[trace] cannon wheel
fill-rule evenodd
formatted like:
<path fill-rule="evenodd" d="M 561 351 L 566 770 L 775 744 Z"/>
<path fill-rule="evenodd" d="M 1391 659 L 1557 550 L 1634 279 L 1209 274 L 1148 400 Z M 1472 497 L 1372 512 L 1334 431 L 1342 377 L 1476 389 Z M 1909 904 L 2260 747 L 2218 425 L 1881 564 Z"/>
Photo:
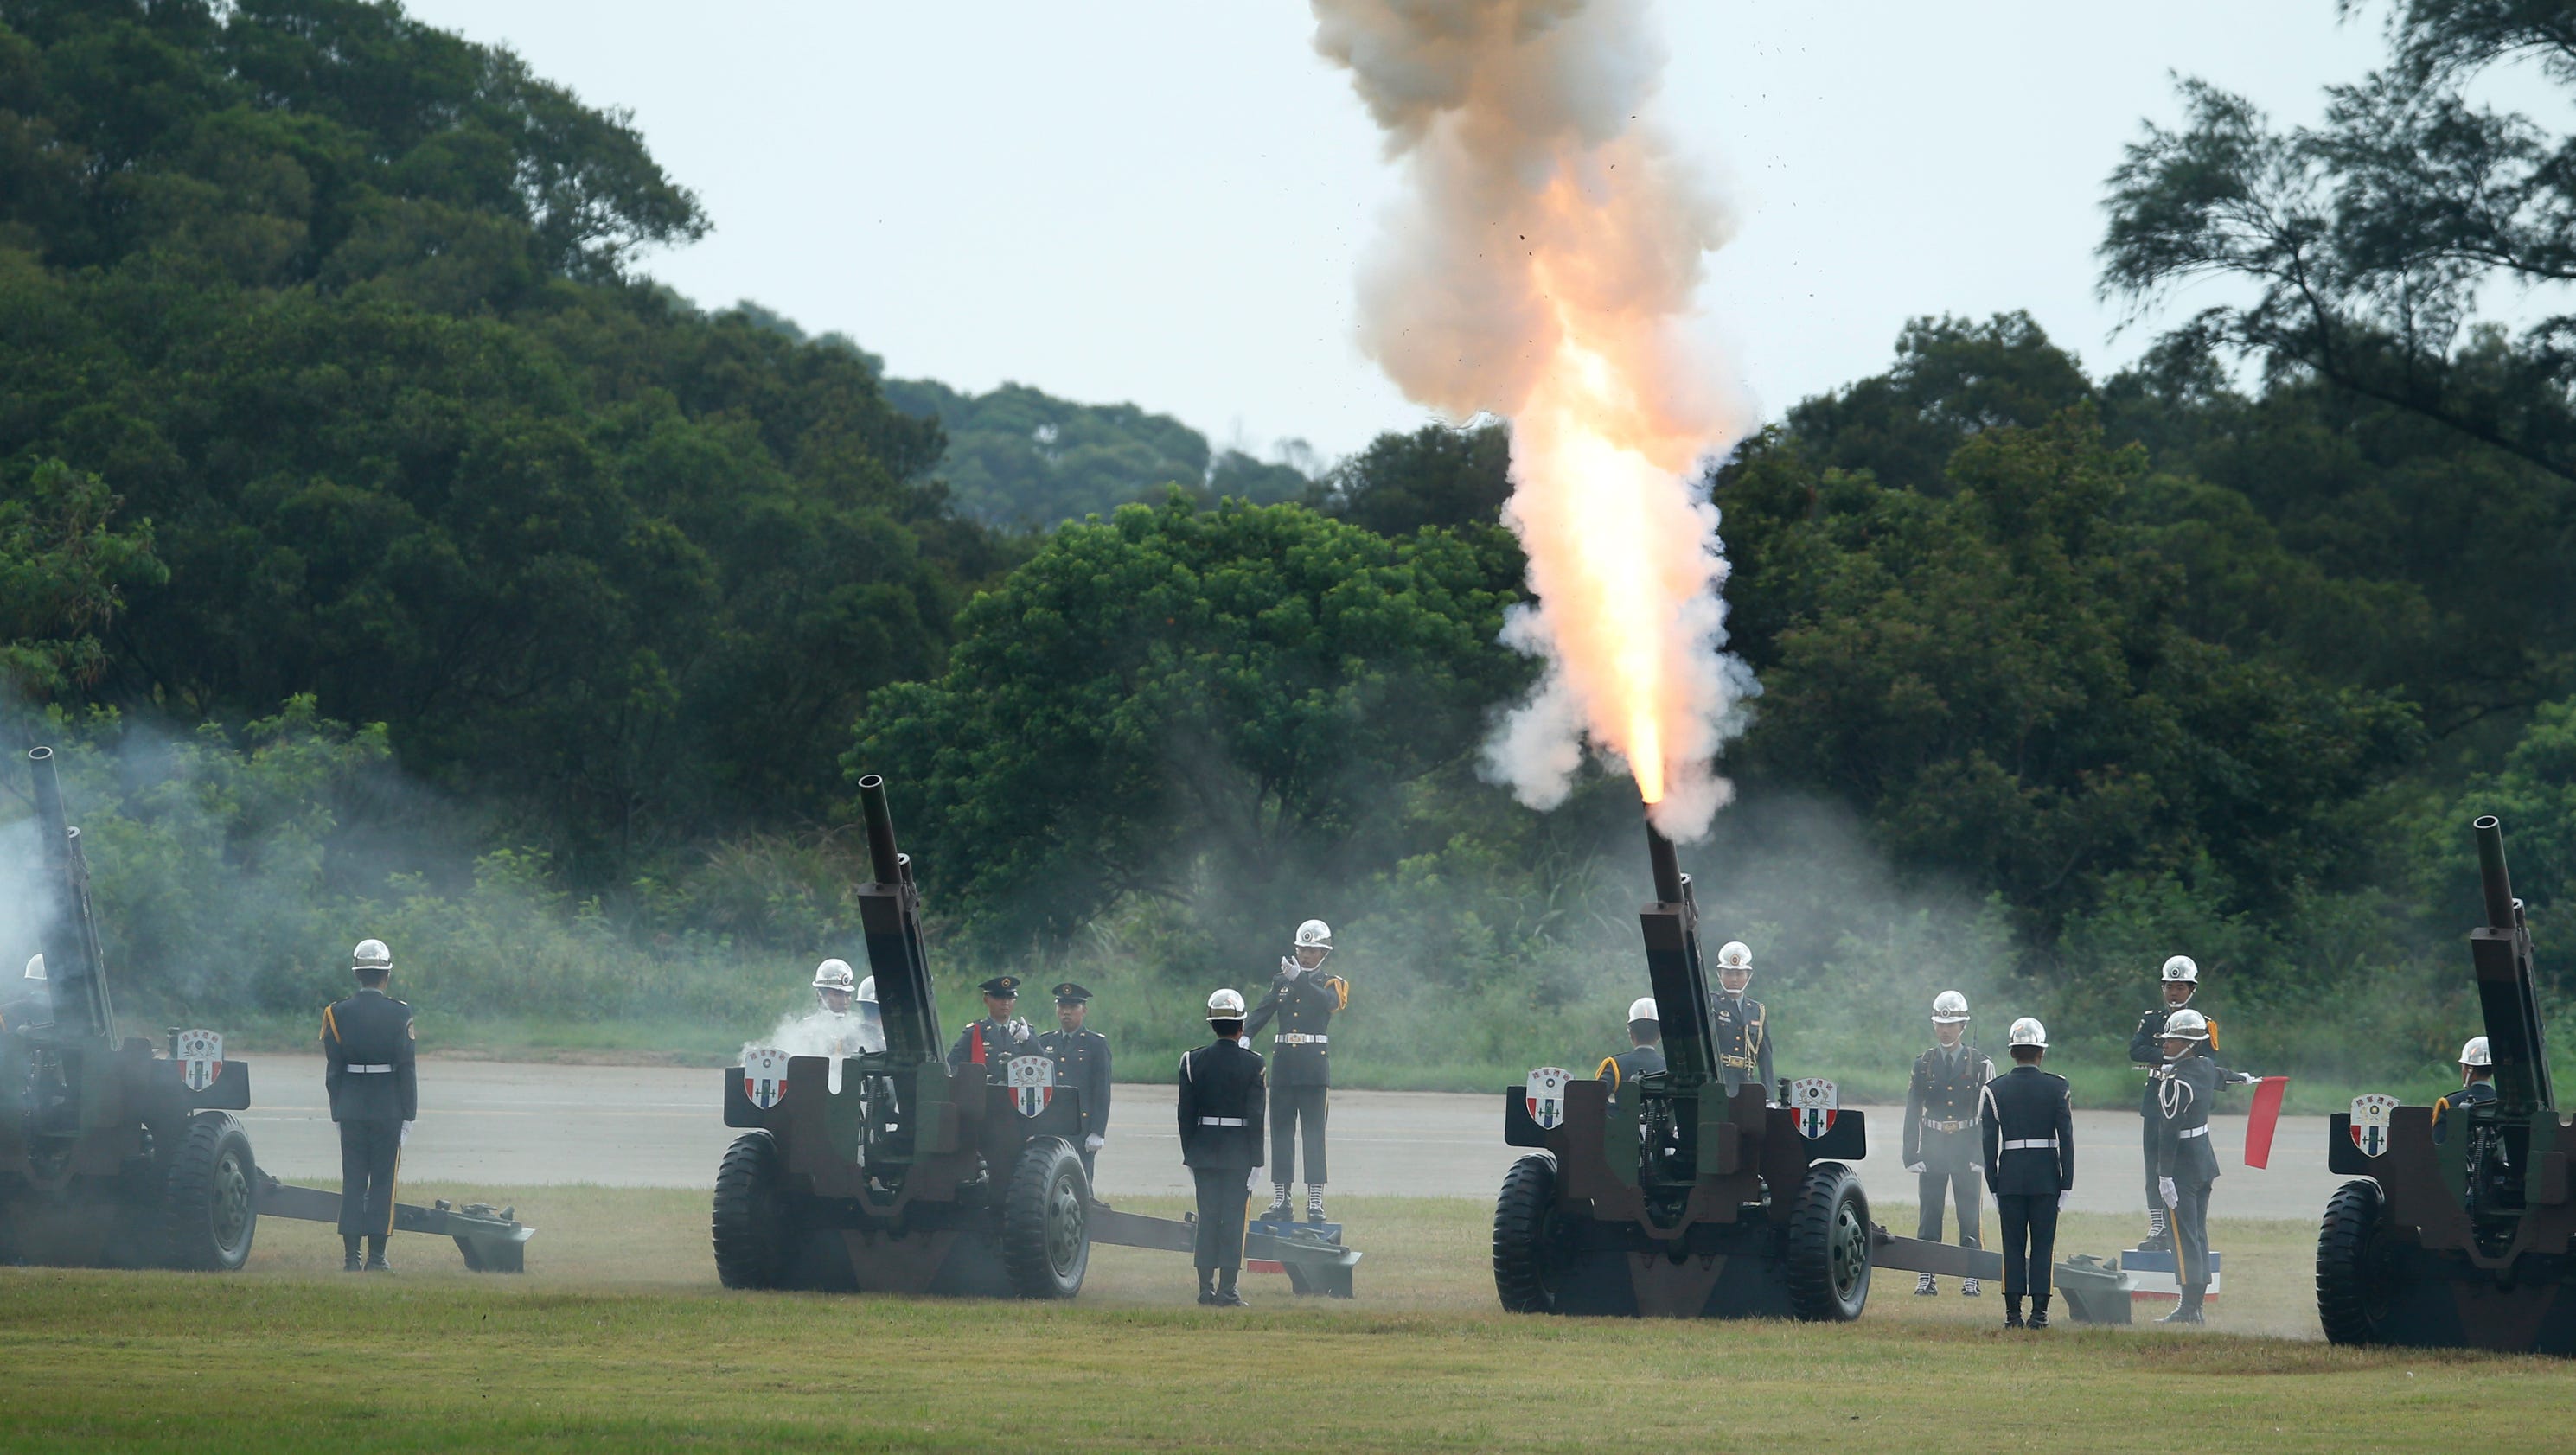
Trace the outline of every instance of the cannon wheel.
<path fill-rule="evenodd" d="M 1793 1311 L 1806 1321 L 1850 1321 L 1858 1318 L 1866 1305 L 1871 1272 L 1868 1204 L 1858 1180 L 1848 1167 L 1835 1161 L 1812 1164 L 1794 1196 L 1785 1238 L 1785 1269 Z"/>
<path fill-rule="evenodd" d="M 2315 1279 L 2320 1324 L 2331 1343 L 2356 1345 L 2386 1343 L 2394 1284 L 2381 1243 L 2382 1193 L 2376 1182 L 2358 1180 L 2344 1183 L 2331 1198 L 2322 1220 L 2317 1247 Z"/>
<path fill-rule="evenodd" d="M 1060 1137 L 1035 1137 L 1024 1146 L 1017 1161 L 1003 1205 L 1001 1255 L 1012 1286 L 1023 1298 L 1068 1299 L 1078 1294 L 1086 1277 L 1089 1251 L 1088 1216 L 1089 1189 L 1078 1154 Z"/>
<path fill-rule="evenodd" d="M 1553 1244 L 1556 1166 L 1549 1156 L 1532 1155 L 1518 1159 L 1508 1172 L 1497 1199 L 1492 1232 L 1492 1261 L 1497 1293 L 1505 1310 L 1519 1313 L 1550 1313 L 1556 1309 L 1557 1292 L 1551 1254 Z"/>
<path fill-rule="evenodd" d="M 783 1154 L 767 1130 L 752 1130 L 737 1138 L 722 1159 L 714 1193 L 711 1230 L 715 1260 L 722 1284 L 732 1288 L 774 1289 L 784 1286 L 795 1243 L 783 1177 Z"/>
<path fill-rule="evenodd" d="M 253 1193 L 255 1163 L 250 1143 L 236 1119 L 225 1112 L 201 1112 L 191 1120 L 171 1162 L 164 1187 L 163 1228 L 170 1265 L 184 1270 L 229 1271 L 240 1269 L 249 1256 L 256 1234 L 257 1214 Z"/>

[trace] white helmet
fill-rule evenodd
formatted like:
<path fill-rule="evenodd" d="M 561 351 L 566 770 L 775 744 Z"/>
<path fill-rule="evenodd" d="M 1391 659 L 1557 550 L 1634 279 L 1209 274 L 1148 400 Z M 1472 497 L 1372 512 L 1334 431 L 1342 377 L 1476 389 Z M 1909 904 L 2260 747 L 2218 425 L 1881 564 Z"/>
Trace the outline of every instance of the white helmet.
<path fill-rule="evenodd" d="M 854 974 L 849 964 L 839 958 L 827 958 L 818 965 L 812 984 L 816 991 L 835 990 L 847 992 L 853 989 L 855 982 Z"/>
<path fill-rule="evenodd" d="M 366 939 L 358 943 L 352 953 L 352 969 L 390 969 L 392 964 L 388 947 L 383 941 L 376 939 Z"/>
<path fill-rule="evenodd" d="M 1971 1019 L 1967 1002 L 1963 994 L 1956 991 L 1944 991 L 1937 996 L 1933 1004 L 1931 1018 L 1934 1024 L 1962 1024 Z"/>
<path fill-rule="evenodd" d="M 2179 982 L 2197 984 L 2198 974 L 2196 963 L 2187 955 L 2177 954 L 2164 961 L 2160 978 L 2164 982 Z"/>
<path fill-rule="evenodd" d="M 1332 931 L 1327 923 L 1319 919 L 1308 919 L 1297 928 L 1294 938 L 1294 949 L 1321 948 L 1328 950 L 1333 948 Z"/>
<path fill-rule="evenodd" d="M 2209 1038 L 2206 1018 L 2198 1011 L 2183 1009 L 2174 1012 L 2167 1020 L 2161 1038 L 2204 1041 Z"/>
<path fill-rule="evenodd" d="M 1629 1008 L 1627 1018 L 1629 1022 L 1648 1021 L 1659 1022 L 1659 1015 L 1656 1001 L 1651 996 L 1635 999 Z"/>
<path fill-rule="evenodd" d="M 855 997 L 856 1003 L 872 1006 L 878 1004 L 875 977 L 871 975 L 859 981 Z"/>
<path fill-rule="evenodd" d="M 1243 1020 L 1246 1014 L 1246 1003 L 1240 992 L 1230 989 L 1221 989 L 1210 996 L 1207 1003 L 1207 1019 L 1212 1022 L 1224 1020 Z"/>
<path fill-rule="evenodd" d="M 2487 1036 L 2478 1036 L 2464 1043 L 2458 1058 L 2461 1065 L 2471 1067 L 2488 1067 L 2493 1064 Z"/>
<path fill-rule="evenodd" d="M 23 978 L 29 981 L 43 982 L 48 980 L 44 956 L 39 952 L 26 962 Z"/>
<path fill-rule="evenodd" d="M 2036 1018 L 2022 1017 L 2013 1022 L 2008 1032 L 2008 1046 L 2013 1047 L 2036 1047 L 2044 1049 L 2047 1045 L 2045 1026 Z"/>
<path fill-rule="evenodd" d="M 1717 959 L 1720 970 L 1741 969 L 1749 973 L 1752 967 L 1749 946 L 1739 941 L 1729 941 L 1720 948 Z"/>

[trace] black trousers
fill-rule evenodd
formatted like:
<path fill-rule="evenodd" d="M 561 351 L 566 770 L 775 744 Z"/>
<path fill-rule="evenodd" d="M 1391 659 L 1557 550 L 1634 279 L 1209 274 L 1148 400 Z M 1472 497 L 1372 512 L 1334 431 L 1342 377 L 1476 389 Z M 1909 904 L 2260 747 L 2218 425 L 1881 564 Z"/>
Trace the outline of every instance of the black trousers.
<path fill-rule="evenodd" d="M 1250 1168 L 1192 1168 L 1198 1210 L 1195 1226 L 1194 1261 L 1197 1269 L 1236 1270 L 1241 1266 L 1247 1218 L 1247 1188 Z"/>
<path fill-rule="evenodd" d="M 1086 1175 L 1086 1181 L 1092 1196 L 1096 1199 L 1097 1195 L 1095 1165 L 1096 1154 L 1086 1149 L 1079 1153 Z"/>
<path fill-rule="evenodd" d="M 395 1179 L 399 1158 L 403 1123 L 398 1120 L 346 1120 L 338 1123 L 343 1165 L 343 1185 L 338 1230 L 344 1236 L 364 1235 L 389 1236 L 392 1229 Z"/>
<path fill-rule="evenodd" d="M 2142 1114 L 2142 1153 L 2144 1172 L 2144 1191 L 2146 1204 L 2151 1214 L 2166 1211 L 2159 1186 L 2158 1161 L 2158 1119 Z"/>
<path fill-rule="evenodd" d="M 2172 1211 L 2177 1284 L 2186 1289 L 2205 1289 L 2210 1281 L 2208 1258 L 2207 1211 L 2213 1184 L 2208 1182 L 2197 1183 L 2176 1179 L 2178 1203 Z"/>
<path fill-rule="evenodd" d="M 1943 1239 L 1944 1201 L 1954 1199 L 1961 1247 L 1981 1248 L 1982 1177 L 1963 1164 L 1952 1170 L 1929 1168 L 1918 1176 L 1919 1196 L 1918 1239 L 1937 1243 Z"/>
<path fill-rule="evenodd" d="M 1321 1185 L 1327 1181 L 1325 1142 L 1329 1092 L 1328 1086 L 1275 1084 L 1270 1087 L 1270 1123 L 1272 1140 L 1271 1173 L 1273 1182 L 1284 1185 L 1295 1183 L 1297 1129 L 1302 1121 L 1306 1157 L 1304 1183 Z"/>
<path fill-rule="evenodd" d="M 1997 1199 L 2003 1239 L 2002 1249 L 2004 1292 L 2009 1299 L 2029 1294 L 2049 1295 L 2054 1241 L 2059 1212 L 2057 1191 L 2037 1194 L 1999 1194 Z"/>

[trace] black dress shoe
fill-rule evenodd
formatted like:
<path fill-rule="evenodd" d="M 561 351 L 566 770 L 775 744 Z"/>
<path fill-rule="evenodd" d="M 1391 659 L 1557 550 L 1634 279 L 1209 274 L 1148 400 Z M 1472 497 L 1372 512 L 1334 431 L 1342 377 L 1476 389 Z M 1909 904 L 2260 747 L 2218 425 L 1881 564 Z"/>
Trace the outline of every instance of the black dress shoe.
<path fill-rule="evenodd" d="M 2049 1313 L 2045 1303 L 2040 1303 L 2033 1308 L 2027 1320 L 2027 1327 L 2034 1329 L 2046 1329 L 2049 1325 Z"/>
<path fill-rule="evenodd" d="M 362 1255 L 354 1250 L 345 1254 L 343 1267 L 345 1272 L 360 1272 L 363 1268 Z"/>
<path fill-rule="evenodd" d="M 365 1272 L 392 1272 L 388 1259 L 382 1254 L 374 1254 L 369 1257 L 365 1264 Z"/>

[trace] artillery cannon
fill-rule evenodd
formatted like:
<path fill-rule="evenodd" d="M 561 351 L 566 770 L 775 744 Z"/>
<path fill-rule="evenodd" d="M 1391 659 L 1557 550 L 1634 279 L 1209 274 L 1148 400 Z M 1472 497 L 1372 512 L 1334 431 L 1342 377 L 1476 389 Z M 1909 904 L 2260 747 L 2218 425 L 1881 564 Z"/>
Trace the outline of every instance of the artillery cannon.
<path fill-rule="evenodd" d="M 42 996 L 22 1004 L 0 1033 L 0 1262 L 230 1271 L 248 1260 L 261 1214 L 334 1222 L 340 1194 L 285 1185 L 260 1169 L 236 1113 L 251 1105 L 250 1067 L 225 1055 L 221 1035 L 207 1029 L 169 1029 L 162 1053 L 146 1037 L 119 1038 L 80 831 L 66 821 L 53 750 L 39 745 L 27 753 L 40 847 Z M 530 1228 L 481 1204 L 453 1211 L 443 1201 L 431 1210 L 398 1203 L 394 1228 L 454 1238 L 470 1268 L 520 1272 Z"/>
<path fill-rule="evenodd" d="M 1836 1085 L 1819 1077 L 1785 1081 L 1773 1106 L 1766 1088 L 1721 1065 L 1710 1024 L 1711 1002 L 1691 881 L 1679 871 L 1672 842 L 1650 827 L 1647 834 L 1656 899 L 1639 912 L 1668 1068 L 1618 1085 L 1543 1067 L 1506 1093 L 1505 1134 L 1508 1145 L 1536 1149 L 1509 1169 L 1496 1204 L 1492 1240 L 1493 1268 L 1500 1302 L 1513 1312 L 1694 1317 L 1791 1317 L 1846 1322 L 1864 1311 L 1873 1266 L 1999 1278 L 2000 1255 L 1891 1236 L 1874 1222 L 1851 1162 L 1865 1156 L 1864 1114 L 1839 1107 Z"/>
<path fill-rule="evenodd" d="M 2472 964 L 2494 1072 L 2495 1099 L 2451 1106 L 2442 1142 L 2435 1142 L 2432 1108 L 2400 1105 L 2391 1097 L 2366 1095 L 2330 1118 L 2328 1165 L 2333 1173 L 2355 1177 L 2332 1194 L 2320 1226 L 2315 1279 L 2321 1325 L 2336 1343 L 2482 1348 L 2576 1356 L 2576 1209 L 2568 1174 L 2576 1132 L 2556 1109 L 2537 998 L 2530 936 L 2508 874 L 2500 822 L 2488 815 L 2475 820 L 2486 923 L 2469 931 Z"/>
<path fill-rule="evenodd" d="M 1069 1299 L 1081 1290 L 1094 1242 L 1189 1253 L 1194 1243 L 1189 1224 L 1111 1209 L 1095 1200 L 1078 1152 L 1080 1089 L 1055 1083 L 1051 1058 L 1035 1055 L 952 1068 L 944 1058 L 909 856 L 898 850 L 882 777 L 870 774 L 858 783 L 875 880 L 858 890 L 862 927 L 883 1023 L 884 1049 L 842 1057 L 796 1056 L 755 1048 L 725 1074 L 725 1124 L 744 1129 L 722 1158 L 713 1200 L 712 1243 L 720 1278 L 728 1286 Z M 1270 1237 L 1248 1252 L 1292 1266 L 1319 1288 L 1346 1293 L 1355 1251 Z"/>

